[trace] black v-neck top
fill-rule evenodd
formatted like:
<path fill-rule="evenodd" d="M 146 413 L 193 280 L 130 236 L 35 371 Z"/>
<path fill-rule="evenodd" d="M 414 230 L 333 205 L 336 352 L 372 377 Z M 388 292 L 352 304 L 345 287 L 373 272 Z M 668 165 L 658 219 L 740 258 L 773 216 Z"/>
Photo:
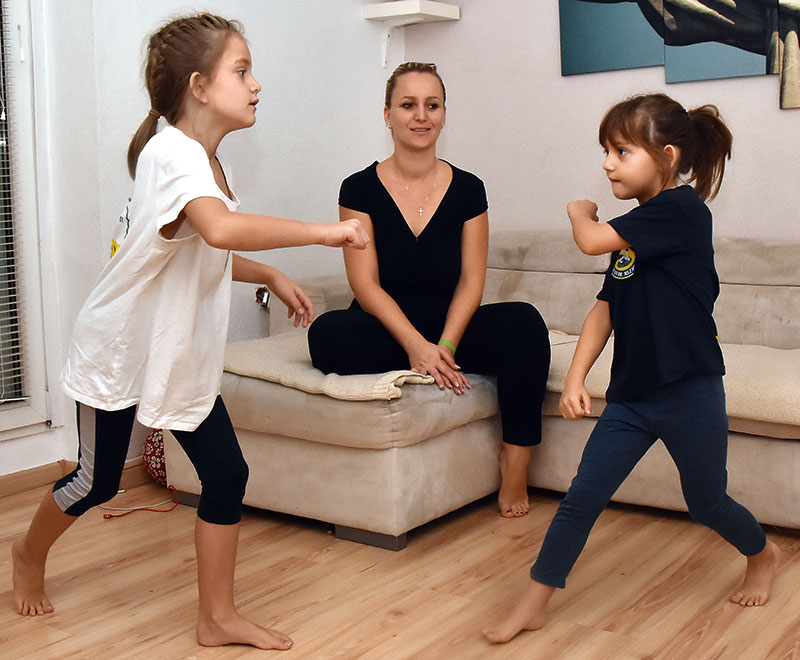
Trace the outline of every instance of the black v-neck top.
<path fill-rule="evenodd" d="M 414 326 L 427 337 L 426 328 L 433 332 L 442 326 L 461 273 L 461 237 L 464 223 L 486 211 L 488 206 L 484 184 L 477 176 L 451 165 L 452 179 L 439 205 L 420 234 L 415 236 L 393 199 L 378 177 L 377 162 L 345 179 L 340 187 L 339 206 L 368 214 L 373 224 L 381 287 L 395 300 Z M 355 300 L 353 307 L 360 308 Z"/>

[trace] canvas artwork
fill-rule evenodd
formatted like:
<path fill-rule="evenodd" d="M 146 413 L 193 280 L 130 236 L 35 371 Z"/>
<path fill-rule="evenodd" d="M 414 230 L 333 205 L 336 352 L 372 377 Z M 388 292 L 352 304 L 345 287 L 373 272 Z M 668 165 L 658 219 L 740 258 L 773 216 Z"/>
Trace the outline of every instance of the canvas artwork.
<path fill-rule="evenodd" d="M 559 0 L 560 16 L 562 75 L 650 66 L 664 66 L 666 82 L 670 83 L 687 81 L 771 74 L 780 75 L 780 104 L 782 108 L 800 108 L 800 0 Z"/>

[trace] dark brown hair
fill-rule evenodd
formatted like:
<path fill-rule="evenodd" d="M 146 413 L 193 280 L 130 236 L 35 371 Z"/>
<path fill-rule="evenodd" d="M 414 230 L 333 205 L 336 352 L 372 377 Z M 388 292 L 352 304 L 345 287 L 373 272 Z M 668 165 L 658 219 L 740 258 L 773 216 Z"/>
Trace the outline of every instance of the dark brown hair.
<path fill-rule="evenodd" d="M 173 19 L 150 37 L 147 49 L 145 72 L 145 83 L 150 98 L 151 110 L 134 135 L 130 143 L 127 159 L 129 172 L 134 179 L 138 157 L 148 140 L 156 133 L 158 116 L 163 115 L 168 123 L 174 124 L 180 116 L 182 105 L 191 76 L 195 71 L 207 76 L 211 74 L 223 51 L 228 38 L 232 35 L 243 36 L 243 27 L 236 21 L 232 21 L 207 13 L 194 16 Z"/>
<path fill-rule="evenodd" d="M 385 96 L 385 107 L 389 108 L 391 105 L 392 96 L 398 80 L 401 76 L 411 72 L 426 73 L 435 76 L 439 82 L 442 88 L 442 104 L 444 105 L 446 98 L 445 86 L 439 74 L 438 74 L 436 65 L 432 63 L 410 62 L 406 62 L 398 66 L 387 80 Z"/>
<path fill-rule="evenodd" d="M 601 123 L 598 136 L 601 145 L 617 144 L 620 140 L 639 146 L 648 151 L 661 166 L 665 185 L 675 176 L 682 175 L 687 177 L 687 182 L 694 182 L 697 193 L 705 200 L 713 199 L 718 192 L 724 175 L 725 161 L 731 157 L 732 134 L 723 121 L 716 106 L 706 105 L 687 111 L 681 104 L 664 94 L 649 94 L 632 97 L 612 107 L 606 114 Z M 672 145 L 679 150 L 679 160 L 676 171 L 670 171 L 664 149 L 668 145 Z"/>

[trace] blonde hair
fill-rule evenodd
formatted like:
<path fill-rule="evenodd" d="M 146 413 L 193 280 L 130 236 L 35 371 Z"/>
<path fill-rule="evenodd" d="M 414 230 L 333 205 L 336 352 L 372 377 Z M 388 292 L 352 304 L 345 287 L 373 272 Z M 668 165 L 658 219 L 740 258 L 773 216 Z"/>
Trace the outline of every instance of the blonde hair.
<path fill-rule="evenodd" d="M 150 98 L 151 110 L 134 135 L 130 143 L 127 158 L 130 176 L 134 178 L 139 155 L 147 142 L 156 133 L 158 116 L 162 116 L 172 125 L 178 120 L 191 75 L 195 72 L 210 76 L 225 47 L 228 38 L 232 35 L 243 37 L 244 30 L 240 23 L 206 13 L 198 15 L 174 19 L 155 32 L 148 41 L 145 70 L 145 83 Z"/>
<path fill-rule="evenodd" d="M 671 177 L 684 174 L 689 182 L 694 182 L 697 193 L 705 200 L 713 199 L 719 191 L 724 175 L 725 161 L 731 157 L 732 134 L 721 118 L 717 106 L 706 105 L 687 111 L 681 104 L 664 94 L 649 94 L 635 96 L 613 106 L 606 114 L 601 123 L 598 136 L 601 145 L 614 144 L 620 139 L 639 146 L 648 151 L 661 166 L 665 185 Z M 668 144 L 678 148 L 680 156 L 676 171 L 669 171 L 664 148 Z"/>
<path fill-rule="evenodd" d="M 391 105 L 392 96 L 398 80 L 401 76 L 412 72 L 425 73 L 435 76 L 439 82 L 442 88 L 442 104 L 444 105 L 446 98 L 445 86 L 439 74 L 438 74 L 436 65 L 432 63 L 410 62 L 406 62 L 398 66 L 393 72 L 387 81 L 385 93 L 385 107 L 389 108 Z"/>

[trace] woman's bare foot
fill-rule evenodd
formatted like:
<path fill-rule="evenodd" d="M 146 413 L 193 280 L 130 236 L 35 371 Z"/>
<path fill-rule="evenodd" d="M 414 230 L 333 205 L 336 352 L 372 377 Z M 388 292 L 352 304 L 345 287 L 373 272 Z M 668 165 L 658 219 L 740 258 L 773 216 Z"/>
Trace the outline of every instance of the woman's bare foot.
<path fill-rule="evenodd" d="M 45 564 L 33 559 L 24 549 L 24 538 L 19 538 L 12 544 L 12 581 L 15 606 L 19 614 L 26 616 L 37 616 L 51 613 L 55 610 L 44 592 L 44 582 Z"/>
<path fill-rule="evenodd" d="M 768 601 L 773 581 L 781 562 L 781 552 L 775 543 L 768 540 L 764 549 L 758 554 L 747 558 L 747 567 L 745 577 L 738 591 L 730 597 L 730 601 L 745 607 L 764 605 Z"/>
<path fill-rule="evenodd" d="M 287 636 L 277 631 L 263 628 L 241 616 L 237 613 L 224 620 L 206 619 L 199 619 L 197 627 L 197 642 L 203 646 L 220 646 L 232 644 L 239 644 L 250 645 L 261 649 L 282 650 L 289 650 L 294 642 Z"/>
<path fill-rule="evenodd" d="M 499 458 L 501 477 L 501 485 L 498 496 L 498 508 L 501 516 L 508 518 L 525 516 L 529 511 L 529 503 L 527 487 L 527 475 L 531 452 L 531 447 L 507 444 L 504 441 Z"/>
<path fill-rule="evenodd" d="M 544 626 L 546 619 L 546 606 L 554 591 L 554 588 L 532 580 L 529 586 L 505 618 L 498 622 L 492 627 L 483 630 L 484 638 L 493 643 L 504 643 L 509 641 L 523 630 L 538 630 Z"/>

